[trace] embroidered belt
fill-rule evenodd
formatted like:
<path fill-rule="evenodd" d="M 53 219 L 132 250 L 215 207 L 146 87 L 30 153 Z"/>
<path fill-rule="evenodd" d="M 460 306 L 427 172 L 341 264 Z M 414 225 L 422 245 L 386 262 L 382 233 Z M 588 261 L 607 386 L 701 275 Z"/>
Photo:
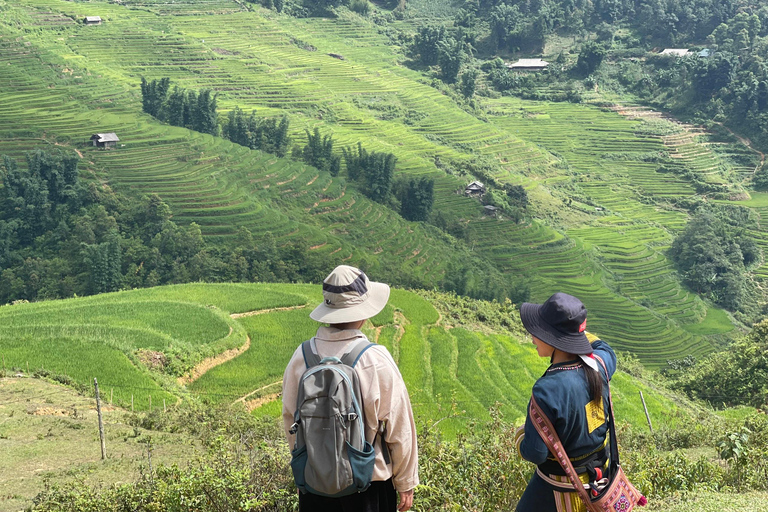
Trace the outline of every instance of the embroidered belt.
<path fill-rule="evenodd" d="M 539 477 L 552 487 L 561 492 L 575 492 L 574 486 L 569 482 L 562 482 L 554 479 L 545 474 L 537 467 L 536 472 Z M 603 478 L 594 482 L 600 491 L 608 484 L 608 478 Z M 592 488 L 590 483 L 584 483 L 583 486 L 588 492 Z"/>

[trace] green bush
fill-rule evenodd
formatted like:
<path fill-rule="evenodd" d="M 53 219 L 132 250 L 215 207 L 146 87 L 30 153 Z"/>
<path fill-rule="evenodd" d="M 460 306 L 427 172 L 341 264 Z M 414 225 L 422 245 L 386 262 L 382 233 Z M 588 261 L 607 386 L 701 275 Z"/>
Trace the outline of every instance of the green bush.
<path fill-rule="evenodd" d="M 370 13 L 371 9 L 371 3 L 367 0 L 351 0 L 349 5 L 349 9 L 361 15 L 366 16 Z"/>
<path fill-rule="evenodd" d="M 290 456 L 279 419 L 266 417 L 258 419 L 241 407 L 208 405 L 187 402 L 165 414 L 153 413 L 134 416 L 134 426 L 167 432 L 184 432 L 198 439 L 205 451 L 184 468 L 176 465 L 145 469 L 136 482 L 105 487 L 91 487 L 80 481 L 48 487 L 36 497 L 34 510 L 48 512 L 58 511 L 99 512 L 142 512 L 194 510 L 199 512 L 242 511 L 271 512 L 297 510 L 297 495 L 289 467 Z M 766 490 L 768 480 L 768 416 L 757 414 L 723 427 L 712 415 L 699 417 L 673 432 L 659 432 L 653 436 L 636 433 L 626 427 L 620 429 L 622 464 L 630 479 L 645 495 L 658 499 L 689 491 Z M 514 444 L 514 425 L 504 419 L 497 408 L 490 409 L 491 422 L 473 422 L 453 440 L 446 440 L 439 425 L 461 413 L 454 408 L 444 411 L 444 416 L 417 427 L 420 456 L 420 484 L 416 490 L 413 510 L 420 512 L 439 510 L 512 511 L 535 467 L 518 457 Z M 682 450 L 669 447 L 712 447 L 712 457 L 692 457 Z M 723 451 L 726 461 L 719 461 L 714 457 L 717 440 L 725 441 L 731 449 Z M 151 450 L 152 439 L 148 436 L 145 441 Z"/>

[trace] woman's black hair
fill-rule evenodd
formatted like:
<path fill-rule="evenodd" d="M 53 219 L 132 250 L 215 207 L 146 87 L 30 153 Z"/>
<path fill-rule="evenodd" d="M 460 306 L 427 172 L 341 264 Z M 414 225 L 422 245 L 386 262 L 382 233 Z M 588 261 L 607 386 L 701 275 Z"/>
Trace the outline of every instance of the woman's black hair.
<path fill-rule="evenodd" d="M 593 370 L 585 365 L 584 367 L 586 378 L 588 384 L 590 397 L 595 401 L 602 398 L 603 394 L 603 383 L 601 375 L 597 372 Z"/>

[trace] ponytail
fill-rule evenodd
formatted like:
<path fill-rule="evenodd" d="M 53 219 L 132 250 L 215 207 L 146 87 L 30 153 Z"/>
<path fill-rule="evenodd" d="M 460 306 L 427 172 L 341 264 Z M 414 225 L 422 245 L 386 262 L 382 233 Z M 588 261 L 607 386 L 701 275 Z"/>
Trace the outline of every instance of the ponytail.
<path fill-rule="evenodd" d="M 586 378 L 589 389 L 589 393 L 592 401 L 597 401 L 598 399 L 602 399 L 603 393 L 603 381 L 601 375 L 596 371 L 594 371 L 586 365 L 584 366 Z"/>

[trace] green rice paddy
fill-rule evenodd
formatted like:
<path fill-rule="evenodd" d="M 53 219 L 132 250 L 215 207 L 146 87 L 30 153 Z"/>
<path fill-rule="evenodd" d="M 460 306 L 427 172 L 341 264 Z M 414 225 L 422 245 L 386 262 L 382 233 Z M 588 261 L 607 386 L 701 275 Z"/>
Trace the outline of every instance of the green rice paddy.
<path fill-rule="evenodd" d="M 240 399 L 261 400 L 254 414 L 280 415 L 279 393 L 285 366 L 300 343 L 312 336 L 319 325 L 307 316 L 321 296 L 320 285 L 231 284 L 190 284 L 116 293 L 84 298 L 0 307 L 0 353 L 8 370 L 24 373 L 44 369 L 56 379 L 89 388 L 97 377 L 103 396 L 111 397 L 116 405 L 147 411 L 151 399 L 154 408 L 193 395 L 215 402 L 231 403 Z M 537 356 L 532 344 L 505 334 L 491 334 L 441 325 L 439 312 L 425 299 L 409 291 L 393 289 L 388 307 L 364 328 L 371 338 L 383 344 L 393 355 L 408 386 L 414 410 L 421 421 L 438 422 L 447 434 L 455 434 L 473 421 L 490 419 L 489 408 L 496 407 L 511 422 L 524 417 L 532 385 L 547 367 L 547 362 Z M 246 344 L 246 335 L 251 341 L 246 351 L 210 369 L 188 386 L 171 380 L 140 357 L 142 350 L 166 351 L 175 345 L 202 347 L 213 355 Z M 681 408 L 662 393 L 623 374 L 616 375 L 614 388 L 618 416 L 639 427 L 645 422 L 637 391 L 642 389 L 652 415 L 664 424 L 678 420 L 665 418 L 665 413 Z M 224 310 L 246 312 L 246 307 L 259 314 L 230 317 Z"/>

